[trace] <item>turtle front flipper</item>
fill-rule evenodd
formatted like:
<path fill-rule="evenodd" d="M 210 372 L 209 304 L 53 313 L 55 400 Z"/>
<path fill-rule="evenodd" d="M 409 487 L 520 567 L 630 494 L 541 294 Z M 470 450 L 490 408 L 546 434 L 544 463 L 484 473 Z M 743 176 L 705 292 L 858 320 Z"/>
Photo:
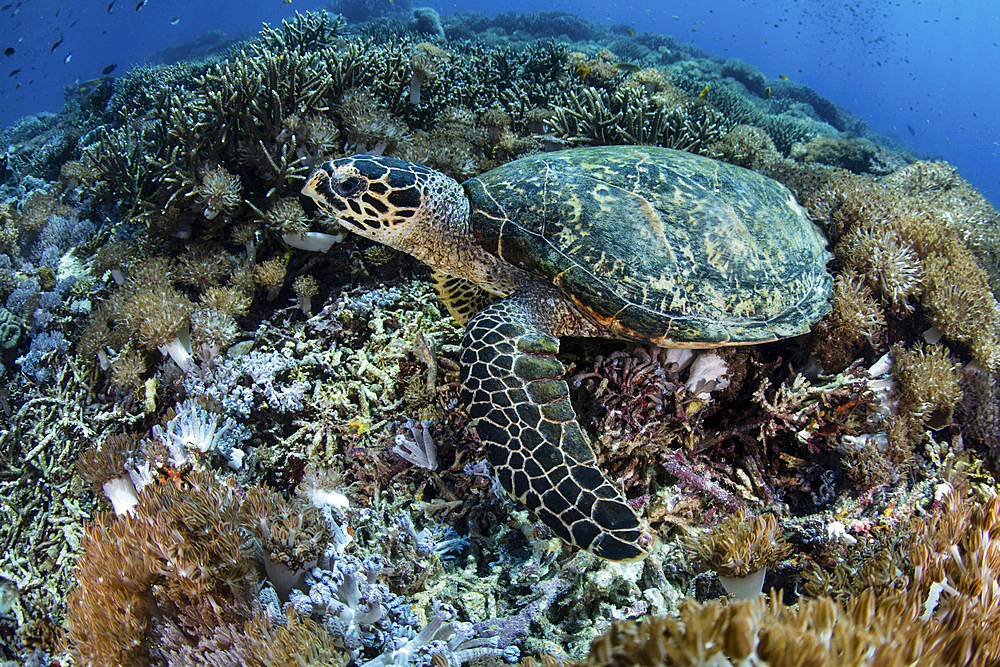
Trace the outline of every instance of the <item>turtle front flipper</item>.
<path fill-rule="evenodd" d="M 475 315 L 467 329 L 461 352 L 461 375 L 463 399 L 503 487 L 536 514 L 556 534 L 565 541 L 607 559 L 617 561 L 638 560 L 647 554 L 638 544 L 642 534 L 638 519 L 623 497 L 596 466 L 595 455 L 569 401 L 568 386 L 562 377 L 566 369 L 555 357 L 560 341 L 535 324 L 532 315 L 514 299 L 503 299 Z"/>

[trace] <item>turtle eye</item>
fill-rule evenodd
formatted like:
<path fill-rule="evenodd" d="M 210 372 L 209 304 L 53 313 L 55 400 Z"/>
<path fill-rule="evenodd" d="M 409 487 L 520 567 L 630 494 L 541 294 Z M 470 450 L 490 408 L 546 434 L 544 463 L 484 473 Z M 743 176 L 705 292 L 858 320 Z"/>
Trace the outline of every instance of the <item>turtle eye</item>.
<path fill-rule="evenodd" d="M 348 177 L 334 184 L 333 189 L 339 196 L 347 198 L 352 197 L 361 192 L 364 187 L 365 181 L 358 177 Z"/>

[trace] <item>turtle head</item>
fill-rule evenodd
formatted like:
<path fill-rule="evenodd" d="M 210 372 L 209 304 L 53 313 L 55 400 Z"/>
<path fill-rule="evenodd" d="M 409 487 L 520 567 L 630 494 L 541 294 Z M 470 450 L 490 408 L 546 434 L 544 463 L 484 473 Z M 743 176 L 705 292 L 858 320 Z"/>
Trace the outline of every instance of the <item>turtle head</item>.
<path fill-rule="evenodd" d="M 377 155 L 356 155 L 323 163 L 308 179 L 301 192 L 311 198 L 324 213 L 336 219 L 341 226 L 359 235 L 409 253 L 424 259 L 421 245 L 438 237 L 433 231 L 466 224 L 468 219 L 468 201 L 460 185 L 444 174 L 417 164 Z"/>

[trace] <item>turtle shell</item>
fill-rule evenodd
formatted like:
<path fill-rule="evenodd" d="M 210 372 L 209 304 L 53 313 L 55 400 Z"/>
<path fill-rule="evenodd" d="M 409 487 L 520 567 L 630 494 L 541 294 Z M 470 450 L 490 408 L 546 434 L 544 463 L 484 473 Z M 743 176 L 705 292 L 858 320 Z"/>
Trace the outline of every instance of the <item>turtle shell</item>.
<path fill-rule="evenodd" d="M 830 258 L 824 237 L 783 185 L 755 172 L 687 152 L 647 146 L 611 146 L 574 149 L 521 158 L 463 183 L 472 205 L 472 230 L 483 247 L 510 264 L 556 284 L 577 307 L 616 336 L 648 340 L 664 346 L 699 347 L 760 342 L 801 334 L 828 311 L 832 280 L 825 267 Z"/>

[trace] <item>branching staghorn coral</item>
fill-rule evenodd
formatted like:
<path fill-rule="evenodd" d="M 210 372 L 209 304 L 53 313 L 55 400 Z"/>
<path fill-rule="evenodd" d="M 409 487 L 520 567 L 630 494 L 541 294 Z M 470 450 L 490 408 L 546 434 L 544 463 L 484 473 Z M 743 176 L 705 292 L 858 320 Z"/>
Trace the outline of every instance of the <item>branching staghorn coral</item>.
<path fill-rule="evenodd" d="M 308 52 L 334 46 L 345 25 L 343 16 L 331 14 L 325 11 L 300 13 L 296 12 L 291 20 L 282 20 L 280 30 L 265 24 L 260 33 L 260 41 L 268 48 L 278 51 Z"/>
<path fill-rule="evenodd" d="M 160 128 L 132 121 L 117 127 L 101 126 L 96 132 L 96 140 L 84 148 L 84 160 L 94 173 L 94 189 L 101 196 L 121 204 L 123 216 L 127 218 L 150 209 L 156 200 L 159 180 L 164 173 L 155 163 L 148 159 L 162 139 Z"/>
<path fill-rule="evenodd" d="M 706 152 L 709 145 L 718 140 L 727 131 L 725 118 L 709 106 L 680 99 L 674 104 L 661 104 L 654 95 L 649 95 L 643 87 L 622 87 L 612 93 L 602 88 L 585 87 L 579 93 L 567 92 L 568 105 L 555 107 L 555 134 L 564 138 L 583 138 L 596 145 L 631 144 L 648 144 L 700 153 Z"/>
<path fill-rule="evenodd" d="M 75 474 L 76 462 L 86 444 L 98 441 L 106 433 L 108 416 L 89 409 L 88 390 L 83 371 L 67 359 L 54 373 L 54 382 L 43 391 L 16 376 L 8 381 L 7 389 L 21 398 L 0 426 L 0 492 L 3 498 L 0 508 L 0 569 L 8 618 L 16 624 L 13 634 L 19 645 L 36 646 L 49 653 L 55 652 L 55 643 L 65 611 L 64 599 L 73 582 L 72 565 L 84 532 L 84 523 L 89 513 L 85 503 L 67 493 L 72 484 L 81 484 Z"/>

